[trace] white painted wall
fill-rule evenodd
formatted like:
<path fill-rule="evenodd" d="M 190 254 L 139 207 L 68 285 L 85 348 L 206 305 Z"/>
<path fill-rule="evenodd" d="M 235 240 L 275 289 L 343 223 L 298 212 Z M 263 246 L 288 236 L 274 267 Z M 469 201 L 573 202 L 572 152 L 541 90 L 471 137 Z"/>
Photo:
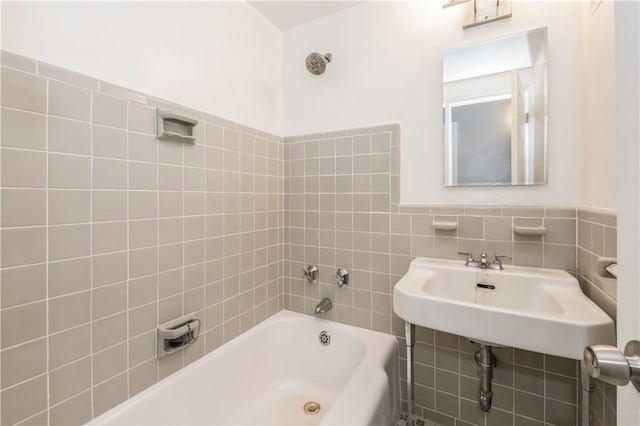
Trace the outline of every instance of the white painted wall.
<path fill-rule="evenodd" d="M 580 198 L 582 113 L 581 109 L 582 35 L 582 4 L 578 2 L 541 1 L 514 1 L 512 18 L 462 31 L 461 10 L 457 7 L 442 10 L 439 0 L 413 2 L 370 2 L 291 29 L 284 33 L 284 135 L 308 133 L 398 121 L 402 126 L 402 183 L 401 200 L 405 204 L 444 203 L 477 203 L 571 205 L 578 204 Z M 445 49 L 544 26 L 548 26 L 549 60 L 549 185 L 533 187 L 465 188 L 442 188 L 441 61 Z M 304 68 L 304 58 L 312 51 L 333 53 L 333 60 L 323 76 L 313 77 Z"/>
<path fill-rule="evenodd" d="M 583 81 L 584 85 L 583 98 L 583 122 L 582 181 L 581 204 L 587 206 L 616 209 L 616 81 L 615 42 L 615 2 L 603 1 L 593 14 L 590 2 L 584 2 L 583 47 Z"/>
<path fill-rule="evenodd" d="M 396 121 L 402 124 L 403 138 L 402 203 L 454 203 L 573 204 L 615 208 L 615 127 L 613 5 L 605 1 L 588 20 L 580 2 L 537 1 L 514 1 L 513 18 L 463 31 L 460 25 L 460 8 L 441 9 L 437 1 L 403 2 L 370 2 L 297 27 L 282 33 L 244 2 L 175 3 L 55 2 L 2 2 L 2 48 L 275 133 L 298 134 Z M 549 184 L 543 187 L 470 189 L 441 187 L 441 59 L 445 49 L 543 26 L 549 27 Z M 303 66 L 304 57 L 313 50 L 332 52 L 334 58 L 324 76 L 312 77 Z"/>
<path fill-rule="evenodd" d="M 38 2 L 2 2 L 2 48 L 197 109 L 273 133 L 281 134 L 283 114 L 282 97 L 282 33 L 245 2 Z"/>
<path fill-rule="evenodd" d="M 640 340 L 640 286 L 637 279 L 640 274 L 640 264 L 637 260 L 640 247 L 640 170 L 638 166 L 640 159 L 640 30 L 638 24 L 640 20 L 640 3 L 633 1 L 619 1 L 615 1 L 615 15 L 616 89 L 616 136 L 618 152 L 617 183 L 620 196 L 618 202 L 618 261 L 620 266 L 617 292 L 617 343 L 621 351 L 629 340 Z M 640 396 L 630 383 L 626 387 L 617 387 L 617 424 L 621 426 L 640 425 Z"/>

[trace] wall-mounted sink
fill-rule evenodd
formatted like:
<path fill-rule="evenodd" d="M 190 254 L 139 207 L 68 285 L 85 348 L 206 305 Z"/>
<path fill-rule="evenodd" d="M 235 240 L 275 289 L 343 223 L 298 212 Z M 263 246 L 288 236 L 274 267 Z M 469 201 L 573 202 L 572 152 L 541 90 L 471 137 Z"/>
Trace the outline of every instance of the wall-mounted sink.
<path fill-rule="evenodd" d="M 595 344 L 613 344 L 615 335 L 613 321 L 602 310 L 583 294 L 576 279 L 565 271 L 548 269 L 507 266 L 502 271 L 467 267 L 461 261 L 421 258 L 413 260 L 407 273 L 394 287 L 393 304 L 395 313 L 409 323 L 467 337 L 474 340 L 498 346 L 509 346 L 577 360 L 582 359 L 584 347 Z"/>

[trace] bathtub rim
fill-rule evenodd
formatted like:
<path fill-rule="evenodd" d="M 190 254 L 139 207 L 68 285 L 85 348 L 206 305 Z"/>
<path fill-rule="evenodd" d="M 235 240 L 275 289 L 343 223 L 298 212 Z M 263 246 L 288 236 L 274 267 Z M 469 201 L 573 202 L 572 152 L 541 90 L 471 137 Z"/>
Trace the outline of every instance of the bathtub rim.
<path fill-rule="evenodd" d="M 364 369 L 379 368 L 377 374 L 382 373 L 387 374 L 384 366 L 389 357 L 396 358 L 396 365 L 400 358 L 398 341 L 393 335 L 352 325 L 341 323 L 327 319 L 308 315 L 288 310 L 282 309 L 255 326 L 231 339 L 210 352 L 205 354 L 188 365 L 162 379 L 135 395 L 129 398 L 89 421 L 84 425 L 102 425 L 123 413 L 129 408 L 136 405 L 139 401 L 143 400 L 164 389 L 167 385 L 201 366 L 217 356 L 224 350 L 230 350 L 241 342 L 271 325 L 286 321 L 299 320 L 310 323 L 316 323 L 324 328 L 336 327 L 350 334 L 356 334 L 366 340 L 366 347 L 375 346 L 376 352 L 366 351 L 362 361 L 354 368 L 353 375 L 362 374 Z M 400 376 L 397 367 L 391 379 L 396 387 L 400 387 Z M 392 410 L 396 416 L 399 412 L 399 397 L 398 401 L 394 401 Z M 340 397 L 349 387 L 347 381 L 347 385 L 339 390 L 337 402 Z"/>

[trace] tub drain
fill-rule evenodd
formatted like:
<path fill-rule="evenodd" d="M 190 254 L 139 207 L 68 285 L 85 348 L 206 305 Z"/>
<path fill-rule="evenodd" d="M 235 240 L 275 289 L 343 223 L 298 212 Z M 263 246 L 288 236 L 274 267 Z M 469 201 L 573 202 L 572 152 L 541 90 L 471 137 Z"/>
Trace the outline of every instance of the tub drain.
<path fill-rule="evenodd" d="M 303 408 L 305 413 L 306 414 L 310 415 L 314 415 L 319 413 L 321 409 L 321 405 L 316 402 L 310 401 L 306 403 L 305 403 Z"/>
<path fill-rule="evenodd" d="M 323 330 L 319 335 L 319 340 L 322 345 L 326 346 L 330 344 L 331 340 L 331 335 L 325 330 Z"/>

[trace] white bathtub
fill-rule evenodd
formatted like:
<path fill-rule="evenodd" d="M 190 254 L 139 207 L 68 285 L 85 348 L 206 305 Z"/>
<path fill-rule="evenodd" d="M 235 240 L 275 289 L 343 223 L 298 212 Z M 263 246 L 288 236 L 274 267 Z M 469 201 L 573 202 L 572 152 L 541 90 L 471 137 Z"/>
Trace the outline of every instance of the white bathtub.
<path fill-rule="evenodd" d="M 90 425 L 185 425 L 189 424 L 262 425 L 391 425 L 397 420 L 400 399 L 397 343 L 392 336 L 286 311 L 281 311 L 249 331 L 241 335 L 185 368 L 93 420 Z M 303 407 L 307 401 L 317 402 L 322 407 L 316 415 L 305 414 Z M 330 344 L 324 347 L 319 340 L 319 333 L 325 329 L 331 336 Z"/>

